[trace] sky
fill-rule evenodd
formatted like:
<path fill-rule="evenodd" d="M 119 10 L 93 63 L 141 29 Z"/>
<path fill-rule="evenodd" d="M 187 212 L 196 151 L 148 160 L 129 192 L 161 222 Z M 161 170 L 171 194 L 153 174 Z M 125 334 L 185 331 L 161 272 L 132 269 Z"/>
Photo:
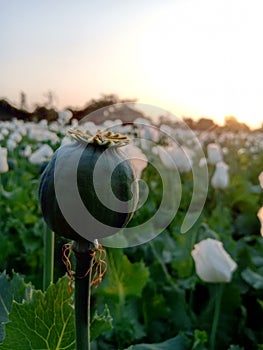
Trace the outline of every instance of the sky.
<path fill-rule="evenodd" d="M 86 0 L 22 0 L 0 0 L 0 96 L 19 106 L 21 90 L 26 94 L 28 107 L 31 108 L 46 101 L 48 91 L 52 92 L 57 110 L 67 107 L 82 108 L 93 98 L 99 98 L 103 94 L 116 94 L 122 99 L 136 99 L 140 103 L 144 103 L 159 107 L 178 116 L 187 116 L 195 118 L 205 117 L 212 118 L 219 123 L 223 123 L 225 116 L 231 115 L 253 127 L 261 125 L 263 121 L 263 53 L 262 45 L 263 23 L 262 18 L 263 0 L 135 0 L 131 1 L 109 0 L 90 1 Z"/>

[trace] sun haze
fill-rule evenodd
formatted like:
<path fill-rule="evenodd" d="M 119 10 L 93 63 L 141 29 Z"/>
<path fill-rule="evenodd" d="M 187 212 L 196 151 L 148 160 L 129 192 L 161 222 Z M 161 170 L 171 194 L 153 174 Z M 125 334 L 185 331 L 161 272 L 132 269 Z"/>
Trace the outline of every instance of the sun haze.
<path fill-rule="evenodd" d="M 263 5 L 261 0 L 246 1 L 242 0 L 210 0 L 140 1 L 127 2 L 106 0 L 91 3 L 83 0 L 56 2 L 49 0 L 42 2 L 14 0 L 2 3 L 0 17 L 0 36 L 1 42 L 0 73 L 1 79 L 0 96 L 18 103 L 21 90 L 26 93 L 29 104 L 44 102 L 44 93 L 50 90 L 54 92 L 60 109 L 69 105 L 81 107 L 90 99 L 98 97 L 102 93 L 114 93 L 123 98 L 135 98 L 140 102 L 156 105 L 177 115 L 195 117 L 210 117 L 221 123 L 226 115 L 231 115 L 252 126 L 258 126 L 262 123 L 263 107 L 262 101 L 263 85 L 263 51 L 260 47 L 263 24 L 261 17 Z"/>

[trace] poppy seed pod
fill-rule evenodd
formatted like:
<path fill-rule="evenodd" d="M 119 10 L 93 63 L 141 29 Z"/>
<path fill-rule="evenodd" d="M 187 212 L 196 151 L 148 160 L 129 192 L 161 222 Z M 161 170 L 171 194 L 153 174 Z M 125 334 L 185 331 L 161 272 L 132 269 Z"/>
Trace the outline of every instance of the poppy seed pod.
<path fill-rule="evenodd" d="M 130 141 L 126 136 L 109 132 L 97 132 L 94 137 L 89 133 L 71 129 L 70 133 L 75 142 L 61 146 L 55 153 L 42 175 L 39 192 L 42 211 L 45 221 L 54 232 L 62 236 L 75 240 L 85 239 L 90 241 L 112 235 L 117 232 L 129 222 L 138 204 L 138 186 L 134 170 L 128 158 L 119 148 Z"/>

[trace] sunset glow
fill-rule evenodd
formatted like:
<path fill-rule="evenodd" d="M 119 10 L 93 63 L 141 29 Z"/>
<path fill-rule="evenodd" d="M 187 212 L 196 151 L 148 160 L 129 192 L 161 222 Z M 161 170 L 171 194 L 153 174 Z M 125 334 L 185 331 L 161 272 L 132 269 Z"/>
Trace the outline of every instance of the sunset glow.
<path fill-rule="evenodd" d="M 179 116 L 214 118 L 218 123 L 223 123 L 225 116 L 233 115 L 239 120 L 253 126 L 260 126 L 263 120 L 263 105 L 262 101 L 263 87 L 263 52 L 260 47 L 263 24 L 261 17 L 263 6 L 260 0 L 249 1 L 243 0 L 223 0 L 217 1 L 199 0 L 152 2 L 143 1 L 130 4 L 117 1 L 104 1 L 94 4 L 80 0 L 75 2 L 65 1 L 62 6 L 49 0 L 39 5 L 30 0 L 23 2 L 16 0 L 4 4 L 0 16 L 0 37 L 2 44 L 0 71 L 1 78 L 0 97 L 18 103 L 21 90 L 26 93 L 29 106 L 44 101 L 44 93 L 51 89 L 56 97 L 55 105 L 60 108 L 67 106 L 83 107 L 86 102 L 103 94 L 116 94 L 121 98 L 136 98 L 138 102 L 156 105 Z"/>

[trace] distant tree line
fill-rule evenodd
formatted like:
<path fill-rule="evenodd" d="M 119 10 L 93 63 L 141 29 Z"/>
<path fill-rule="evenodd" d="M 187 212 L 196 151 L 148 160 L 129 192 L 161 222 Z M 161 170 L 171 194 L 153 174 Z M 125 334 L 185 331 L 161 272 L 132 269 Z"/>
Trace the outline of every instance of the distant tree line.
<path fill-rule="evenodd" d="M 108 109 L 109 113 L 105 113 L 104 117 L 97 121 L 99 123 L 100 123 L 107 119 L 115 119 L 119 118 L 125 122 L 131 122 L 135 119 L 141 117 L 145 117 L 143 114 L 129 107 L 129 104 L 125 105 L 125 103 L 134 102 L 137 100 L 125 99 L 121 99 L 114 94 L 110 94 L 104 95 L 97 99 L 92 99 L 86 104 L 84 108 L 78 109 L 70 107 L 65 108 L 71 111 L 75 119 L 80 120 L 86 116 L 91 115 L 91 120 L 96 122 L 96 116 L 92 119 L 92 113 L 104 107 L 113 107 Z M 48 100 L 44 105 L 37 105 L 32 113 L 26 110 L 26 95 L 21 91 L 20 100 L 20 108 L 15 107 L 5 99 L 0 99 L 0 120 L 11 120 L 14 118 L 21 119 L 25 121 L 34 121 L 36 122 L 45 119 L 49 122 L 55 121 L 58 117 L 58 113 L 53 106 L 54 97 L 51 92 L 46 96 Z M 224 126 L 219 126 L 210 118 L 203 117 L 198 120 L 195 120 L 190 117 L 184 117 L 183 120 L 192 130 L 211 130 L 218 131 L 229 130 L 234 132 L 249 131 L 250 129 L 246 124 L 238 121 L 236 117 L 232 116 L 226 116 Z M 165 123 L 172 126 L 178 123 L 171 118 L 164 116 L 160 116 L 159 122 L 160 124 Z M 112 105 L 120 104 L 121 102 L 123 105 L 120 109 L 116 108 Z M 258 130 L 263 130 L 263 125 Z"/>

